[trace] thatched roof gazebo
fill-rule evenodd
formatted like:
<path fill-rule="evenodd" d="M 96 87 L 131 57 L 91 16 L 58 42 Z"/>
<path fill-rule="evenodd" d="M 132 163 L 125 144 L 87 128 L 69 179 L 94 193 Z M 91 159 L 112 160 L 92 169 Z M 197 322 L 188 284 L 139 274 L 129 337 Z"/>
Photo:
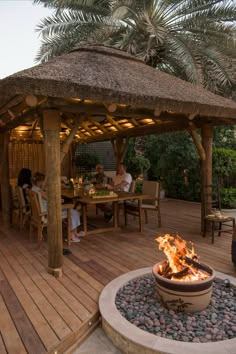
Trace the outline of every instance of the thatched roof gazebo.
<path fill-rule="evenodd" d="M 147 66 L 142 61 L 116 49 L 99 45 L 91 45 L 78 48 L 67 54 L 53 59 L 48 62 L 20 72 L 10 76 L 0 81 L 0 123 L 1 147 L 3 154 L 1 183 L 2 187 L 3 211 L 5 216 L 9 214 L 10 202 L 7 186 L 9 182 L 8 165 L 8 145 L 11 131 L 11 139 L 17 139 L 18 131 L 27 139 L 43 140 L 45 145 L 45 157 L 48 185 L 49 203 L 49 268 L 52 273 L 59 274 L 62 266 L 62 247 L 60 221 L 60 163 L 67 152 L 73 139 L 79 143 L 100 141 L 112 139 L 117 161 L 122 160 L 127 142 L 127 137 L 189 129 L 202 161 L 203 183 L 211 189 L 212 147 L 213 127 L 217 125 L 236 124 L 236 103 L 211 93 L 203 89 Z M 207 192 L 206 204 L 210 209 L 211 200 Z M 197 133 L 199 127 L 202 133 L 202 142 Z"/>

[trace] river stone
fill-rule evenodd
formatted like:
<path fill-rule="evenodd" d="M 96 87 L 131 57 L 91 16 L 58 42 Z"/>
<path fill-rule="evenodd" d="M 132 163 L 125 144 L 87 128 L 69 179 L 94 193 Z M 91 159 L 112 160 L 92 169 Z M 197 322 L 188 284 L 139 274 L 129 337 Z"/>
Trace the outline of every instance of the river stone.
<path fill-rule="evenodd" d="M 157 300 L 155 280 L 152 275 L 147 275 L 129 282 L 129 283 L 118 291 L 116 298 L 116 305 L 122 316 L 142 330 L 147 331 L 161 337 L 188 342 L 205 343 L 211 341 L 218 341 L 236 337 L 236 304 L 235 300 L 236 294 L 236 287 L 230 284 L 230 289 L 226 289 L 223 281 L 219 279 L 215 279 L 213 287 L 213 295 L 209 306 L 204 311 L 193 313 L 178 313 L 171 309 L 167 309 Z"/>

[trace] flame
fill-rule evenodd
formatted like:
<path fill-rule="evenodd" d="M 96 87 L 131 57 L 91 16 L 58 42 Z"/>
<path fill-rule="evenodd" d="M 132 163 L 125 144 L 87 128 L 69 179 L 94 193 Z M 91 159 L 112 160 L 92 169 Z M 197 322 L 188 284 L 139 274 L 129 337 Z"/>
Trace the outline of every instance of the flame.
<path fill-rule="evenodd" d="M 198 262 L 198 258 L 195 252 L 193 243 L 190 240 L 188 243 L 179 236 L 173 236 L 169 234 L 165 234 L 167 235 L 157 237 L 156 240 L 159 244 L 159 250 L 163 251 L 167 257 L 168 263 L 166 267 L 160 266 L 159 269 L 159 274 L 167 278 L 178 281 L 193 281 L 202 280 L 208 278 L 209 274 L 205 271 L 197 268 L 193 264 L 189 264 L 188 259 L 193 260 L 195 263 Z M 183 276 L 181 273 L 178 272 L 183 272 Z"/>

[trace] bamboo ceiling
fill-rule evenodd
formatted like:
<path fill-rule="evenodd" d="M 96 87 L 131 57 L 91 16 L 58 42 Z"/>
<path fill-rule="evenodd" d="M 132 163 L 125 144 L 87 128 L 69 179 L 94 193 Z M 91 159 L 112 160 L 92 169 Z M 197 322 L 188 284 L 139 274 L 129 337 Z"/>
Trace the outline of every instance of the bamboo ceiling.
<path fill-rule="evenodd" d="M 147 66 L 139 60 L 115 49 L 95 45 L 80 48 L 65 55 L 53 59 L 48 62 L 12 75 L 0 81 L 0 133 L 11 129 L 11 138 L 26 141 L 41 141 L 43 134 L 42 118 L 44 110 L 51 109 L 59 111 L 61 116 L 61 140 L 66 140 L 72 129 L 77 126 L 74 140 L 80 143 L 84 143 L 107 140 L 118 137 L 135 136 L 198 128 L 205 124 L 219 125 L 226 124 L 236 124 L 236 103 L 211 93 L 203 89 Z"/>

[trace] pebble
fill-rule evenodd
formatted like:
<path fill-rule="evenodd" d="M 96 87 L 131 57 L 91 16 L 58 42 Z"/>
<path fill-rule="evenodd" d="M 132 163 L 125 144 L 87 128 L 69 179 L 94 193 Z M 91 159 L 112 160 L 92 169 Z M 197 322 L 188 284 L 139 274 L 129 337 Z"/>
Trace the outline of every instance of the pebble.
<path fill-rule="evenodd" d="M 236 288 L 231 283 L 230 291 L 225 290 L 224 282 L 219 279 L 215 279 L 213 287 L 213 294 L 209 307 L 201 312 L 191 313 L 184 313 L 166 309 L 157 299 L 155 281 L 151 274 L 130 282 L 118 291 L 116 298 L 116 305 L 122 316 L 123 316 L 134 325 L 145 331 L 165 338 L 187 342 L 202 343 L 213 341 L 219 341 L 229 339 L 236 337 L 236 304 L 235 300 L 236 292 Z"/>

